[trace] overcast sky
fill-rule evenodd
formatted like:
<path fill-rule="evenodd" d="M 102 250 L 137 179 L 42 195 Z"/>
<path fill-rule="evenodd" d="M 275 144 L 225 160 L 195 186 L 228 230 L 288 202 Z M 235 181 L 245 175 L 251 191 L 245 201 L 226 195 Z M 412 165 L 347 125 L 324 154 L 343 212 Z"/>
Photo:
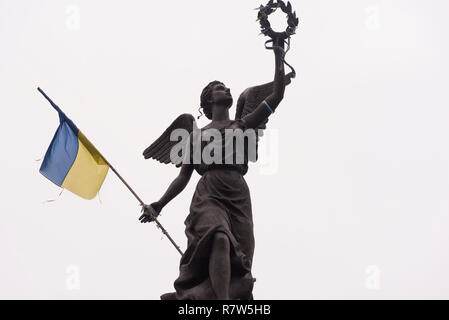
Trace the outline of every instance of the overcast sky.
<path fill-rule="evenodd" d="M 161 294 L 172 291 L 177 276 L 180 256 L 154 225 L 138 223 L 139 204 L 111 171 L 107 177 L 98 198 L 88 201 L 59 189 L 37 171 L 58 124 L 57 114 L 36 90 L 38 85 L 47 92 L 148 204 L 159 199 L 179 169 L 142 158 L 142 153 L 181 112 L 197 115 L 201 90 L 210 80 L 220 80 L 230 87 L 235 100 L 245 88 L 273 80 L 274 54 L 264 49 L 254 9 L 260 1 L 116 1 L 58 0 L 24 1 L 0 0 L 0 102 L 2 113 L 0 129 L 1 164 L 0 239 L 0 298 L 79 299 L 113 298 L 158 299 Z M 449 177 L 448 18 L 449 3 L 443 0 L 340 0 L 304 0 L 291 2 L 301 21 L 286 59 L 297 69 L 298 77 L 286 90 L 285 98 L 268 124 L 269 129 L 261 144 L 260 163 L 251 165 L 246 179 L 251 191 L 256 239 L 253 274 L 257 279 L 254 290 L 255 299 L 369 298 L 449 298 Z M 164 208 L 160 221 L 184 250 L 186 244 L 183 225 L 199 175 L 195 174 L 185 191 Z M 284 29 L 284 16 L 272 17 Z M 208 124 L 203 116 L 199 125 Z"/>

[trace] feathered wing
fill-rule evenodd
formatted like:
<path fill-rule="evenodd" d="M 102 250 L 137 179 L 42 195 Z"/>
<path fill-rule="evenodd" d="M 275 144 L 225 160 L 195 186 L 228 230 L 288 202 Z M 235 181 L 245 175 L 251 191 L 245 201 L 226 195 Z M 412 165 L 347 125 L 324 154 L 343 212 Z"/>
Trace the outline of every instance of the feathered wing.
<path fill-rule="evenodd" d="M 264 100 L 273 92 L 274 82 L 270 82 L 268 83 L 248 88 L 240 95 L 238 100 L 236 109 L 235 120 L 240 119 L 253 112 L 263 100 Z M 266 123 L 268 122 L 268 118 L 266 121 L 260 124 L 256 131 L 257 137 L 257 141 L 259 140 L 259 136 L 263 136 L 263 132 L 262 130 L 266 129 Z M 292 73 L 288 73 L 290 74 L 285 75 L 285 84 L 288 85 L 291 81 Z M 256 144 L 256 161 L 257 159 L 257 146 Z"/>
<path fill-rule="evenodd" d="M 176 163 L 171 160 L 170 153 L 173 147 L 181 141 L 181 138 L 176 141 L 171 141 L 170 137 L 173 131 L 177 129 L 181 129 L 186 130 L 189 134 L 195 129 L 197 129 L 197 125 L 194 116 L 190 114 L 182 114 L 174 120 L 166 130 L 162 134 L 162 135 L 147 148 L 143 151 L 143 155 L 145 159 L 151 158 L 165 164 L 172 163 L 178 167 L 182 165 L 182 160 L 177 161 Z M 185 139 L 184 143 L 187 143 L 187 139 Z M 180 159 L 182 159 L 184 155 L 181 156 Z M 182 150 L 186 150 L 183 147 Z"/>
<path fill-rule="evenodd" d="M 268 83 L 248 88 L 239 96 L 237 103 L 237 107 L 235 116 L 235 120 L 240 119 L 254 111 L 260 103 L 264 100 L 273 92 L 274 82 L 270 82 Z M 292 73 L 288 73 L 290 74 L 285 75 L 285 84 L 288 85 L 291 81 Z M 257 128 L 261 129 L 265 129 L 268 119 Z"/>

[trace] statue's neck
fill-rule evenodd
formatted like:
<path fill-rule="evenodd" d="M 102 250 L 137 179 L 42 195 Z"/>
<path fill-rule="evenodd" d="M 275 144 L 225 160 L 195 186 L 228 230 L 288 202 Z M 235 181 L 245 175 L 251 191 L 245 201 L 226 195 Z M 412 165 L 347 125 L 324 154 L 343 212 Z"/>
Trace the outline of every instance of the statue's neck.
<path fill-rule="evenodd" d="M 215 105 L 213 106 L 212 107 L 212 121 L 221 121 L 230 120 L 229 115 L 229 110 L 228 108 L 224 106 Z"/>

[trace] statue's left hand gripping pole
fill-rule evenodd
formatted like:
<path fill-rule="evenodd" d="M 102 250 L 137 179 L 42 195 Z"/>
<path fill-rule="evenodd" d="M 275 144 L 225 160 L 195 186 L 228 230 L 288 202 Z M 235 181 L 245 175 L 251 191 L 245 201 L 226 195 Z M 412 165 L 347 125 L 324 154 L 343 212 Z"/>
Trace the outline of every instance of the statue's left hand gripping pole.
<path fill-rule="evenodd" d="M 117 176 L 134 196 L 139 202 L 141 206 L 145 205 L 143 201 L 141 199 L 136 193 L 124 179 L 110 163 L 101 153 L 100 154 L 109 167 Z M 183 253 L 180 248 L 171 237 L 164 227 L 163 227 L 157 219 L 158 218 L 154 218 L 154 220 L 157 226 L 162 232 L 170 241 L 176 249 L 182 256 L 184 254 Z M 38 87 L 38 91 L 49 101 L 52 106 L 59 110 L 59 108 L 44 92 L 44 91 L 39 88 Z"/>

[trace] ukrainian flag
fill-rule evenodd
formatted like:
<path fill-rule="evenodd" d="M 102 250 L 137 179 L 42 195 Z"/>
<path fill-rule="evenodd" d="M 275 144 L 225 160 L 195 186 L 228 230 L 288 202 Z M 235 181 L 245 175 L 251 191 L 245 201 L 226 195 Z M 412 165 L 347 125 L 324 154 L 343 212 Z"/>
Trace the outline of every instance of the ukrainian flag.
<path fill-rule="evenodd" d="M 60 121 L 59 126 L 45 155 L 40 171 L 43 175 L 57 185 L 68 190 L 85 199 L 93 199 L 98 193 L 106 177 L 109 167 L 108 163 L 100 153 L 76 126 L 48 96 L 39 88 L 38 89 L 58 112 Z"/>

